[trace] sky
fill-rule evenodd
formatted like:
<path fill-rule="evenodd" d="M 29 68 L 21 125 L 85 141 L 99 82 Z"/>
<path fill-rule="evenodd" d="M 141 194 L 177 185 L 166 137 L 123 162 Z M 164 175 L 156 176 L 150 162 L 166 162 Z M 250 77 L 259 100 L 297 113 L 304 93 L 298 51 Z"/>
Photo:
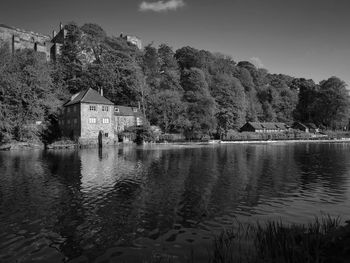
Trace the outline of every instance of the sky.
<path fill-rule="evenodd" d="M 176 49 L 186 46 L 217 52 L 232 56 L 235 61 L 250 61 L 261 67 L 267 68 L 270 73 L 278 73 L 287 74 L 295 77 L 312 78 L 316 83 L 335 75 L 350 85 L 350 0 L 344 0 L 159 0 L 62 0 L 58 1 L 38 0 L 1 0 L 0 23 L 44 34 L 51 34 L 52 30 L 58 30 L 59 22 L 66 23 L 73 21 L 81 25 L 85 23 L 96 23 L 103 27 L 109 35 L 130 34 L 139 36 L 145 45 L 152 42 L 156 45 L 165 43 Z"/>

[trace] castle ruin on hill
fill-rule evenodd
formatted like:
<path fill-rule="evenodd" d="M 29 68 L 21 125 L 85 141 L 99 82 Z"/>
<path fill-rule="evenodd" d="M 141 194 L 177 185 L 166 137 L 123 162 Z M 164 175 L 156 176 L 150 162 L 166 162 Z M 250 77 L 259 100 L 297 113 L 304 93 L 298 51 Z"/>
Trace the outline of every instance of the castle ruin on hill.
<path fill-rule="evenodd" d="M 42 34 L 13 27 L 2 24 L 0 24 L 0 45 L 4 44 L 8 46 L 13 54 L 16 50 L 28 49 L 33 50 L 42 54 L 47 61 L 55 61 L 57 57 L 60 54 L 62 45 L 63 45 L 67 32 L 64 26 L 60 23 L 58 32 L 53 31 L 51 36 Z M 136 46 L 140 49 L 142 48 L 141 40 L 134 36 L 124 35 L 120 36 L 128 42 Z"/>

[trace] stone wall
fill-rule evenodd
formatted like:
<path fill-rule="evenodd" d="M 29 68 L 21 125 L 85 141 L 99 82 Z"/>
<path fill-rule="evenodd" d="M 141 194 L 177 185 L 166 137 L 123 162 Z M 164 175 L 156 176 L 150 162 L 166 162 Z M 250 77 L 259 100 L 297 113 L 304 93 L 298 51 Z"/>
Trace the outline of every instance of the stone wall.
<path fill-rule="evenodd" d="M 63 108 L 61 113 L 61 117 L 59 121 L 60 129 L 61 127 L 62 136 L 67 138 L 76 139 L 80 137 L 81 135 L 81 122 L 80 107 L 80 103 L 72 105 Z"/>
<path fill-rule="evenodd" d="M 3 25 L 0 25 L 0 42 L 8 45 L 12 53 L 17 50 L 28 49 L 34 50 L 40 52 L 44 54 L 47 60 L 51 59 L 50 58 L 50 50 L 52 45 L 50 37 L 36 33 L 23 30 Z"/>
<path fill-rule="evenodd" d="M 114 116 L 113 112 L 114 108 L 112 105 L 103 105 L 108 107 L 108 111 L 102 111 L 102 105 L 96 104 L 81 103 L 81 112 L 80 110 L 81 117 L 81 139 L 98 139 L 99 132 L 102 131 L 105 138 L 110 138 L 108 139 L 114 140 Z M 96 118 L 96 123 L 89 123 L 89 118 Z M 103 118 L 109 118 L 109 123 L 103 123 Z M 96 106 L 96 111 L 89 110 L 90 106 Z"/>

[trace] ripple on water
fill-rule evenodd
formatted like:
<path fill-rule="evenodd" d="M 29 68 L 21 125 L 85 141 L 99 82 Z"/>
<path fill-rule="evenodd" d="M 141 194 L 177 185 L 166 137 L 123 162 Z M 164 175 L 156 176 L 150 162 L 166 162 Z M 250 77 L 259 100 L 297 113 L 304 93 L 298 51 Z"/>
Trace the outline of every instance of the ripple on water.
<path fill-rule="evenodd" d="M 215 234 L 236 222 L 250 222 L 280 219 L 292 223 L 304 223 L 313 219 L 315 215 L 327 213 L 350 218 L 350 145 L 306 144 L 287 144 L 275 146 L 257 145 L 224 145 L 212 147 L 202 146 L 163 146 L 111 148 L 100 154 L 94 149 L 75 151 L 61 151 L 25 153 L 0 153 L 0 232 L 0 262 L 29 261 L 43 261 L 50 262 L 68 260 L 73 262 L 96 261 L 141 261 L 142 255 L 151 255 L 153 251 L 165 252 L 180 258 L 183 253 L 193 248 L 204 248 Z"/>

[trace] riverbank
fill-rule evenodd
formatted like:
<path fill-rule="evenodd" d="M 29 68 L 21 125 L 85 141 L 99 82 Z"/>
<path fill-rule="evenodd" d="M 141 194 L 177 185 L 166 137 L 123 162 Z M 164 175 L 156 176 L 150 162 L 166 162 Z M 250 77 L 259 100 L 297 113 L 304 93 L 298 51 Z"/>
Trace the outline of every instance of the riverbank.
<path fill-rule="evenodd" d="M 221 141 L 222 144 L 245 144 L 254 143 L 252 144 L 261 143 L 267 143 L 265 144 L 274 143 L 314 143 L 327 142 L 331 143 L 344 142 L 350 142 L 350 138 L 343 138 L 339 139 L 312 139 L 304 140 L 306 139 L 298 140 L 261 140 L 241 141 Z"/>
<path fill-rule="evenodd" d="M 45 145 L 41 142 L 34 141 L 36 142 L 11 142 L 3 144 L 0 145 L 0 151 L 17 150 L 22 150 L 39 149 L 44 149 Z"/>
<path fill-rule="evenodd" d="M 350 138 L 341 138 L 339 139 L 328 139 L 288 140 L 247 140 L 243 141 L 239 140 L 233 141 L 223 141 L 219 140 L 201 141 L 197 141 L 165 142 L 144 143 L 147 144 L 174 145 L 206 145 L 229 144 L 267 144 L 290 143 L 329 143 L 350 142 Z M 80 144 L 73 141 L 59 141 L 46 146 L 40 142 L 13 142 L 7 143 L 0 145 L 0 151 L 18 150 L 47 149 L 69 149 L 92 148 L 96 148 L 99 146 L 96 144 Z M 127 142 L 129 143 L 123 143 L 105 144 L 102 146 L 107 147 L 119 145 L 129 145 L 134 143 Z"/>

